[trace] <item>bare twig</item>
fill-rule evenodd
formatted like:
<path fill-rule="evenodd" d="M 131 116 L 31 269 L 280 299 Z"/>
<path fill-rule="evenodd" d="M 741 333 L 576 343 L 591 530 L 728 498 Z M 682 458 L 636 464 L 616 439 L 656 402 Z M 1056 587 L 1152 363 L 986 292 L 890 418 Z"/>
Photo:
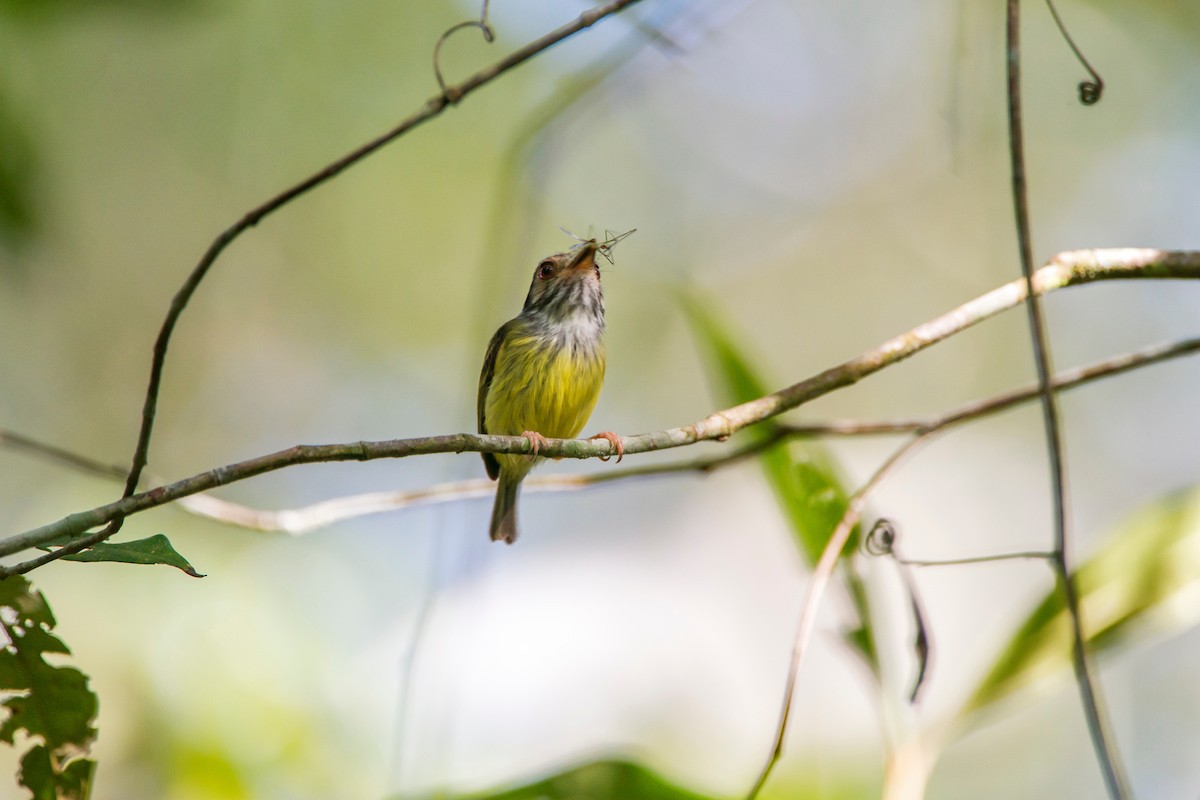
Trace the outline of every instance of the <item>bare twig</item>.
<path fill-rule="evenodd" d="M 1034 273 L 1025 170 L 1020 74 L 1019 0 L 1007 0 L 1007 83 L 1010 159 L 1013 195 L 1021 269 L 1028 288 L 1025 300 L 1041 397 L 1053 493 L 1054 525 L 1054 565 L 1063 591 L 1071 625 L 1073 641 L 1073 663 L 1084 713 L 1109 796 L 1115 800 L 1129 797 L 1129 789 L 1090 666 L 1083 632 L 1077 591 L 1069 564 L 1064 456 L 1056 395 L 1052 386 L 1049 346 L 1039 297 L 1033 290 Z"/>
<path fill-rule="evenodd" d="M 839 557 L 861 517 L 868 495 L 891 470 L 918 445 L 925 441 L 935 430 L 927 430 L 911 438 L 889 456 L 872 475 L 849 499 L 846 510 L 823 550 L 807 586 L 793 647 L 780 714 L 775 731 L 773 749 L 747 796 L 747 800 L 754 800 L 765 784 L 782 753 L 792 706 L 796 681 L 815 623 L 820 603 Z"/>
<path fill-rule="evenodd" d="M 969 402 L 939 416 L 875 421 L 835 420 L 814 424 L 778 426 L 772 434 L 719 456 L 620 469 L 584 475 L 542 475 L 526 479 L 526 493 L 573 491 L 616 481 L 689 472 L 708 472 L 747 459 L 788 439 L 841 436 L 866 436 L 911 433 L 957 422 L 981 418 L 1039 398 L 1039 387 L 1035 384 L 978 401 Z M 479 479 L 443 483 L 420 489 L 367 493 L 335 498 L 298 508 L 275 510 L 258 509 L 201 493 L 180 499 L 176 504 L 190 513 L 234 526 L 265 532 L 283 532 L 295 535 L 306 534 L 338 522 L 367 515 L 486 496 L 494 491 L 494 481 Z M 1052 384 L 1058 392 L 1199 351 L 1200 338 L 1191 338 L 1127 353 L 1084 367 L 1062 371 Z M 60 462 L 84 473 L 124 480 L 125 468 L 101 462 L 0 428 L 0 447 L 8 447 Z M 917 566 L 983 562 L 1008 558 L 1048 557 L 1046 553 L 1027 553 L 937 561 L 904 559 L 902 563 Z M 152 483 L 163 485 L 163 480 L 152 479 Z"/>
<path fill-rule="evenodd" d="M 0 447 L 26 452 L 48 460 L 57 462 L 82 472 L 123 481 L 127 473 L 126 469 L 118 465 L 108 464 L 53 445 L 42 442 L 9 430 L 0 430 Z"/>
<path fill-rule="evenodd" d="M 1014 560 L 1051 560 L 1054 556 L 1053 552 L 1039 551 L 1019 551 L 1021 552 L 1004 553 L 982 556 L 932 560 L 908 559 L 897 559 L 900 563 L 908 566 L 923 567 L 958 566 L 965 565 L 985 564 Z"/>
<path fill-rule="evenodd" d="M 382 147 L 421 124 L 437 116 L 448 106 L 565 39 L 593 25 L 600 20 L 640 1 L 638 0 L 611 0 L 583 13 L 574 20 L 528 44 L 456 85 L 443 88 L 442 93 L 428 100 L 423 107 L 389 131 L 364 144 L 250 211 L 216 238 L 173 298 L 154 344 L 150 378 L 145 396 L 138 438 L 122 497 L 128 498 L 134 494 L 146 465 L 167 350 L 173 330 L 195 291 L 221 253 L 240 235 L 289 202 L 329 180 Z M 80 539 L 48 555 L 61 556 L 80 551 L 115 535 L 123 524 L 124 515 L 115 515 L 104 531 Z M 483 11 L 483 21 L 486 26 L 486 2 Z M 44 557 L 42 564 L 54 559 Z"/>
<path fill-rule="evenodd" d="M 10 555 L 64 536 L 75 536 L 117 519 L 224 485 L 297 464 L 407 457 L 415 455 L 465 452 L 528 453 L 529 441 L 522 437 L 480 435 L 464 433 L 411 439 L 326 445 L 301 445 L 205 472 L 168 485 L 141 492 L 0 541 L 0 556 Z M 701 441 L 722 440 L 745 427 L 783 413 L 813 399 L 849 385 L 1023 301 L 1026 287 L 1020 279 L 998 288 L 838 366 L 769 395 L 715 413 L 690 425 L 623 438 L 626 456 L 687 445 Z M 1036 274 L 1032 286 L 1040 293 L 1095 280 L 1138 277 L 1171 278 L 1200 278 L 1200 252 L 1127 249 L 1065 252 Z M 605 440 L 550 440 L 539 448 L 544 457 L 589 458 L 612 455 L 612 445 Z M 35 560 L 0 569 L 0 577 L 26 572 L 60 555 L 90 546 L 106 536 L 108 529 L 74 540 L 71 551 L 64 547 Z"/>

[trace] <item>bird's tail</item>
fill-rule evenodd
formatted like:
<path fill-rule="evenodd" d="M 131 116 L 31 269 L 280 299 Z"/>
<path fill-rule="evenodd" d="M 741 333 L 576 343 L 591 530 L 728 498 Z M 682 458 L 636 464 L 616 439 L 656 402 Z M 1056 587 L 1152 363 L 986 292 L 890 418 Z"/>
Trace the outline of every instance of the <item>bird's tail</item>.
<path fill-rule="evenodd" d="M 492 541 L 498 541 L 502 540 L 509 544 L 515 543 L 517 536 L 516 504 L 521 481 L 518 477 L 514 479 L 501 470 L 490 526 L 490 536 Z"/>

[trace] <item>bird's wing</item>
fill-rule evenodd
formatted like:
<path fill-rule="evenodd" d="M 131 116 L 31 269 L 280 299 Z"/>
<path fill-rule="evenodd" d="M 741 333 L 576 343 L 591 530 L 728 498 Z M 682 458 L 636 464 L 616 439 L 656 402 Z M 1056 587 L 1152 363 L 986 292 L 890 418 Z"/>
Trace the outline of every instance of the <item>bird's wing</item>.
<path fill-rule="evenodd" d="M 488 430 L 485 415 L 487 397 L 494 375 L 499 353 L 511 323 L 505 323 L 497 331 L 489 343 L 482 369 L 479 382 L 477 401 L 478 431 L 481 434 L 487 434 Z M 481 453 L 489 477 L 494 480 L 499 477 L 499 463 L 495 455 L 490 453 Z"/>

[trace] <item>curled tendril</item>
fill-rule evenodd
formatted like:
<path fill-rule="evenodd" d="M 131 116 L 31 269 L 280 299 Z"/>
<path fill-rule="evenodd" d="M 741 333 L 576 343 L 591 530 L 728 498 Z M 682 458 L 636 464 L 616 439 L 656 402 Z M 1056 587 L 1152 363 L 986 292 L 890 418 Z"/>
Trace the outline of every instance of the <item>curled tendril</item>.
<path fill-rule="evenodd" d="M 863 541 L 862 550 L 869 555 L 879 557 L 891 557 L 896 563 L 907 592 L 915 630 L 912 646 L 916 664 L 916 670 L 909 693 L 909 703 L 916 703 L 928 673 L 932 652 L 932 644 L 924 610 L 907 561 L 900 556 L 896 548 L 898 533 L 895 525 L 887 518 L 878 518 Z"/>
<path fill-rule="evenodd" d="M 1088 106 L 1093 105 L 1101 99 L 1103 88 L 1103 81 L 1081 81 L 1078 85 L 1079 96 L 1081 104 Z"/>
<path fill-rule="evenodd" d="M 894 525 L 888 518 L 881 518 L 876 521 L 863 541 L 862 549 L 866 554 L 877 557 L 890 556 L 895 556 L 894 548 L 898 534 Z"/>
<path fill-rule="evenodd" d="M 1092 78 L 1078 83 L 1079 100 L 1082 105 L 1090 106 L 1095 104 L 1102 98 L 1104 83 L 1100 75 L 1090 64 L 1072 39 L 1056 9 L 1053 0 L 1045 0 L 1050 12 L 1064 39 L 1080 63 Z"/>
<path fill-rule="evenodd" d="M 436 42 L 433 54 L 433 70 L 441 92 L 451 103 L 456 102 L 458 98 L 446 84 L 440 66 L 440 52 L 445 41 L 452 35 L 461 29 L 475 27 L 481 29 L 484 40 L 489 44 L 494 41 L 495 35 L 488 21 L 488 8 L 490 0 L 483 0 L 480 18 L 459 23 L 446 30 Z"/>

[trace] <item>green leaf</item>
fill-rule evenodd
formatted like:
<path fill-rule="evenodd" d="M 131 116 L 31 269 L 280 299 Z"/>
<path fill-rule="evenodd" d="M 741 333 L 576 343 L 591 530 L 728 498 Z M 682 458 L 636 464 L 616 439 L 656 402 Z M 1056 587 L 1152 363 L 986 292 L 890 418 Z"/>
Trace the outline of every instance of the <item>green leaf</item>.
<path fill-rule="evenodd" d="M 810 566 L 817 562 L 830 536 L 846 511 L 849 495 L 844 487 L 836 461 L 821 443 L 813 441 L 794 441 L 765 450 L 759 458 L 766 477 L 789 524 L 801 553 Z M 751 364 L 726 328 L 709 308 L 695 296 L 684 296 L 683 305 L 694 334 L 708 357 L 710 381 L 718 402 L 724 406 L 745 402 L 768 394 L 771 390 Z M 859 616 L 859 624 L 846 632 L 846 638 L 864 657 L 873 670 L 878 674 L 878 658 L 871 632 L 869 607 L 865 590 L 858 575 L 843 560 L 842 565 L 847 587 Z M 774 419 L 752 426 L 740 434 L 754 441 L 762 441 L 778 434 L 779 424 Z M 861 533 L 857 525 L 842 554 L 855 552 Z"/>
<path fill-rule="evenodd" d="M 31 140 L 21 121 L 22 117 L 18 109 L 10 108 L 8 98 L 0 93 L 0 245 L 18 245 L 31 236 L 37 226 L 36 204 L 34 200 L 34 190 L 37 168 L 37 164 Z"/>
<path fill-rule="evenodd" d="M 109 10 L 122 13 L 135 12 L 147 12 L 162 13 L 177 10 L 186 10 L 197 6 L 196 0 L 0 0 L 0 14 L 6 13 L 21 21 L 34 21 L 67 20 L 78 17 L 83 13 L 98 10 Z"/>
<path fill-rule="evenodd" d="M 201 578 L 205 576 L 197 572 L 187 560 L 175 550 L 167 537 L 161 533 L 147 538 L 128 542 L 111 543 L 107 542 L 97 544 L 81 552 L 63 556 L 63 560 L 83 562 L 115 562 L 148 565 L 160 564 L 175 567 L 193 577 Z M 56 546 L 62 546 L 79 537 L 65 536 L 40 549 L 49 551 Z"/>
<path fill-rule="evenodd" d="M 21 760 L 18 776 L 19 784 L 32 790 L 32 800 L 56 800 L 57 791 L 54 785 L 54 776 L 49 753 L 46 747 L 42 745 L 37 745 L 29 750 Z"/>
<path fill-rule="evenodd" d="M 467 796 L 472 800 L 713 800 L 709 796 L 697 794 L 673 784 L 642 766 L 623 761 L 601 761 L 580 766 L 538 782 L 497 793 L 485 793 Z"/>
<path fill-rule="evenodd" d="M 786 446 L 776 447 L 764 452 L 760 459 L 767 477 L 786 516 L 808 563 L 815 564 L 833 530 L 845 512 L 848 500 L 838 466 L 826 447 L 815 441 L 795 441 Z M 726 328 L 704 304 L 692 295 L 684 298 L 684 307 L 693 330 L 708 356 L 710 381 L 718 403 L 728 405 L 741 403 L 769 394 L 772 390 L 751 365 Z M 779 425 L 774 419 L 747 428 L 743 434 L 754 442 L 775 436 Z M 850 553 L 857 546 L 858 530 L 845 549 Z"/>
<path fill-rule="evenodd" d="M 0 581 L 0 625 L 3 629 L 5 645 L 0 651 L 0 690 L 9 694 L 0 705 L 8 713 L 0 727 L 0 740 L 13 745 L 19 732 L 37 742 L 23 755 L 19 779 L 22 785 L 31 790 L 34 800 L 62 798 L 68 800 L 81 800 L 87 796 L 93 766 L 92 761 L 78 757 L 87 752 L 97 733 L 93 724 L 98 708 L 98 699 L 88 686 L 88 678 L 76 668 L 49 664 L 44 654 L 69 654 L 68 648 L 50 630 L 56 622 L 43 594 L 34 591 L 25 577 L 14 576 Z"/>
<path fill-rule="evenodd" d="M 1200 491 L 1200 487 L 1168 497 L 1138 512 L 1116 530 L 1106 545 L 1077 569 L 1076 578 L 1086 639 L 1093 653 L 1105 652 L 1124 642 L 1131 634 L 1157 623 L 1160 628 L 1179 630 L 1200 622 Z M 964 709 L 964 715 L 986 707 L 1031 684 L 1051 678 L 1064 677 L 1071 666 L 1072 637 L 1060 587 L 1056 587 L 1041 600 L 1000 655 Z"/>
<path fill-rule="evenodd" d="M 44 745 L 37 745 L 28 751 L 22 759 L 18 777 L 19 784 L 31 790 L 33 800 L 86 800 L 90 793 L 90 789 L 95 763 L 89 759 L 77 758 L 70 761 L 64 769 L 56 774 L 49 750 Z"/>
<path fill-rule="evenodd" d="M 90 796 L 92 782 L 95 770 L 95 763 L 92 759 L 77 758 L 70 761 L 58 776 L 59 790 L 59 796 L 61 800 L 86 800 Z"/>

